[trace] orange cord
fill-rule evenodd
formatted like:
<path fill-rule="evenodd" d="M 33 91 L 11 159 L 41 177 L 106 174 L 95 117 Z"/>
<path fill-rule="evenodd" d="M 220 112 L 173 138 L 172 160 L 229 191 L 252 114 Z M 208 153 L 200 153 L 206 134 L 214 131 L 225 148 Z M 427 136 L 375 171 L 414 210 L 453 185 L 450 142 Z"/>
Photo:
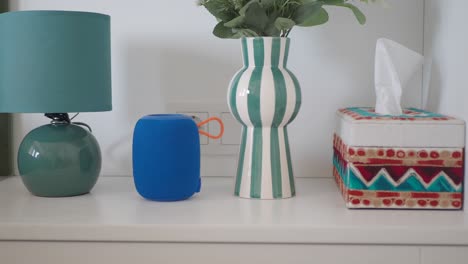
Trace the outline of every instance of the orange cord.
<path fill-rule="evenodd" d="M 224 133 L 224 125 L 221 119 L 217 117 L 211 117 L 207 119 L 202 121 L 196 125 L 199 127 L 199 128 L 207 123 L 212 121 L 216 121 L 219 123 L 220 127 L 220 133 L 217 135 L 216 136 L 209 133 L 203 130 L 199 129 L 199 133 L 210 138 L 214 139 L 218 139 L 222 137 Z"/>

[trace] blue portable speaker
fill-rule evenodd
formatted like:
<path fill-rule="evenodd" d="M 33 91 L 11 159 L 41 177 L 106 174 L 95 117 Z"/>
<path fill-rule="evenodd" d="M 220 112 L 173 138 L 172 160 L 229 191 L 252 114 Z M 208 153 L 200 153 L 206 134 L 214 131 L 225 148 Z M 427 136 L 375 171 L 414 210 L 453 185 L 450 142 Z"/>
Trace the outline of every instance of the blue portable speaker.
<path fill-rule="evenodd" d="M 198 127 L 191 117 L 178 114 L 161 114 L 159 115 L 149 115 L 140 119 L 135 126 L 133 138 L 133 164 L 134 182 L 137 190 L 140 195 L 147 199 L 159 201 L 172 201 L 188 199 L 195 193 L 199 192 L 201 183 L 200 174 L 200 148 Z"/>

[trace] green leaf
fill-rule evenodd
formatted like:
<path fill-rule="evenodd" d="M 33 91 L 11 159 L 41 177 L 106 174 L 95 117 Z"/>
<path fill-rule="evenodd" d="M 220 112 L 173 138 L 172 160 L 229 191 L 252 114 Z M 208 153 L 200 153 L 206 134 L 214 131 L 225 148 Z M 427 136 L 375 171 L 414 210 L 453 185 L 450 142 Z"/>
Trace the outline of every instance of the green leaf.
<path fill-rule="evenodd" d="M 210 1 L 206 1 L 202 2 L 202 4 L 212 15 L 221 20 L 226 22 L 231 20 L 236 17 L 235 11 L 226 8 L 226 4 L 225 1 L 221 0 L 208 0 Z"/>
<path fill-rule="evenodd" d="M 263 8 L 267 9 L 273 7 L 274 3 L 275 5 L 276 0 L 260 0 L 260 2 Z"/>
<path fill-rule="evenodd" d="M 274 23 L 279 16 L 280 18 L 280 15 L 278 11 L 274 10 L 271 12 L 270 13 L 268 17 L 268 24 L 270 25 L 274 24 Z"/>
<path fill-rule="evenodd" d="M 323 4 L 326 5 L 333 5 L 344 4 L 345 2 L 345 0 L 320 0 L 325 3 Z"/>
<path fill-rule="evenodd" d="M 242 26 L 244 24 L 245 18 L 244 16 L 239 16 L 233 19 L 228 22 L 224 23 L 225 28 L 226 27 L 233 28 L 238 28 Z"/>
<path fill-rule="evenodd" d="M 345 4 L 334 4 L 335 6 L 339 6 L 346 7 L 352 10 L 353 13 L 360 24 L 363 25 L 366 23 L 366 18 L 364 14 L 355 6 L 351 4 L 347 3 L 343 3 Z"/>
<path fill-rule="evenodd" d="M 278 17 L 275 21 L 274 24 L 277 29 L 281 31 L 288 30 L 295 26 L 295 22 L 291 19 L 282 17 Z"/>
<path fill-rule="evenodd" d="M 255 2 L 253 2 L 245 11 L 245 17 L 244 24 L 251 29 L 258 32 L 263 32 L 266 27 L 268 23 L 269 19 L 267 15 L 265 10 L 261 7 L 259 3 Z"/>
<path fill-rule="evenodd" d="M 304 4 L 297 8 L 297 9 L 294 13 L 292 18 L 295 22 L 297 25 L 301 25 L 319 12 L 322 6 L 322 2 L 311 2 Z"/>
<path fill-rule="evenodd" d="M 277 29 L 274 23 L 273 24 L 269 24 L 264 30 L 265 36 L 278 37 L 281 35 L 281 31 Z"/>
<path fill-rule="evenodd" d="M 252 0 L 246 4 L 239 10 L 239 14 L 243 16 L 245 16 L 245 15 L 247 11 L 250 7 L 250 5 L 254 4 L 254 3 L 258 4 L 258 0 Z"/>
<path fill-rule="evenodd" d="M 264 30 L 265 35 L 268 36 L 277 36 L 279 37 L 281 33 L 280 30 L 279 31 L 277 27 L 276 29 L 275 22 L 276 20 L 279 16 L 279 12 L 278 12 L 274 10 L 269 15 L 267 26 Z"/>
<path fill-rule="evenodd" d="M 234 34 L 231 28 L 224 26 L 224 22 L 219 22 L 215 27 L 213 31 L 213 34 L 218 37 L 221 38 L 234 38 Z"/>
<path fill-rule="evenodd" d="M 307 18 L 300 24 L 298 24 L 298 26 L 307 27 L 320 25 L 325 23 L 329 20 L 329 16 L 327 11 L 324 8 L 320 7 L 318 11 L 311 15 Z"/>
<path fill-rule="evenodd" d="M 236 33 L 234 35 L 235 38 L 246 37 L 258 37 L 259 35 L 258 33 L 250 29 L 238 29 Z"/>

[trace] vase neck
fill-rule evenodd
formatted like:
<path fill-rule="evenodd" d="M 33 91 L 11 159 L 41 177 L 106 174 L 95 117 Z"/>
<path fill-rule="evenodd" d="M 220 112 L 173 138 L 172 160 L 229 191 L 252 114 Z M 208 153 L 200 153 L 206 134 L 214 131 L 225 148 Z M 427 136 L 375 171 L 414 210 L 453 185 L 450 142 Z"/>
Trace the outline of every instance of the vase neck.
<path fill-rule="evenodd" d="M 270 37 L 257 37 L 255 38 L 241 38 L 242 46 L 242 50 L 244 67 L 276 67 L 285 68 L 287 63 L 289 48 L 290 38 Z"/>

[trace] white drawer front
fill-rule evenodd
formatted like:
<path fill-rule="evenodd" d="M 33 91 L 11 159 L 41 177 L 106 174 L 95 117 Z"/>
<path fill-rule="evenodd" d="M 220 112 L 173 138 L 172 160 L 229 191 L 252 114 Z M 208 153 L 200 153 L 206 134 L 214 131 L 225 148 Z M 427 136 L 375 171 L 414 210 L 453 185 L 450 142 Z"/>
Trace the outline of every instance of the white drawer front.
<path fill-rule="evenodd" d="M 1 263 L 15 264 L 24 263 L 45 263 L 49 264 L 60 263 L 74 264 L 89 263 L 101 263 L 124 264 L 133 263 L 144 264 L 167 263 L 175 264 L 198 263 L 232 264 L 247 263 L 266 263 L 270 264 L 279 263 L 283 264 L 287 263 L 302 264 L 318 263 L 323 264 L 359 264 L 368 263 L 391 264 L 419 264 L 419 249 L 415 247 L 382 246 L 300 245 L 258 244 L 190 244 L 168 243 L 113 243 L 79 242 L 0 242 L 0 249 Z"/>
<path fill-rule="evenodd" d="M 464 264 L 468 263 L 468 247 L 423 247 L 421 250 L 421 264 L 445 264 L 443 263 L 452 264 Z"/>

